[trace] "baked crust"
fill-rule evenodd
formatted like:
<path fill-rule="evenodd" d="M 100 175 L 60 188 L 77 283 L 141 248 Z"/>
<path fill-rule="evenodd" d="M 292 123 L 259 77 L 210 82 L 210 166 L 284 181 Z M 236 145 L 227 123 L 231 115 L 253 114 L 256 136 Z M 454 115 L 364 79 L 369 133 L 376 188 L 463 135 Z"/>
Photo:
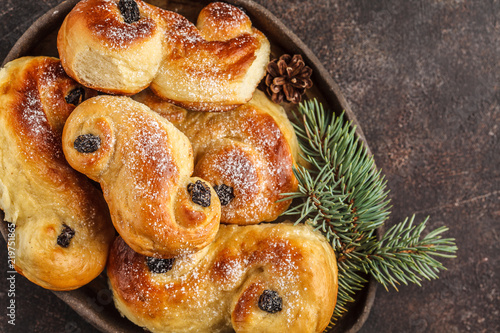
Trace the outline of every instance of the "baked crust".
<path fill-rule="evenodd" d="M 83 0 L 78 3 L 65 18 L 59 30 L 57 38 L 57 47 L 61 61 L 66 73 L 85 86 L 107 93 L 128 95 L 135 93 L 149 86 L 156 74 L 163 58 L 164 29 L 158 8 L 149 5 L 141 1 L 137 1 L 141 16 L 141 20 L 133 24 L 125 23 L 118 8 L 118 1 L 108 0 Z"/>
<path fill-rule="evenodd" d="M 151 89 L 160 96 L 186 108 L 199 111 L 227 111 L 250 100 L 253 92 L 264 75 L 270 52 L 270 45 L 266 37 L 251 25 L 250 18 L 239 9 L 228 4 L 219 2 L 210 4 L 202 10 L 196 26 L 179 14 L 152 6 L 140 0 L 135 1 L 139 9 L 140 18 L 137 22 L 125 23 L 116 0 L 83 0 L 78 3 L 65 19 L 58 33 L 58 49 L 63 66 L 68 74 L 82 84 L 104 92 L 129 95 L 137 93 L 151 84 Z"/>
<path fill-rule="evenodd" d="M 58 59 L 46 57 L 23 57 L 8 63 L 0 72 L 0 205 L 5 214 L 5 219 L 15 224 L 15 232 L 9 240 L 9 244 L 14 244 L 15 252 L 11 257 L 18 272 L 42 287 L 54 290 L 71 290 L 84 285 L 99 275 L 105 266 L 109 247 L 115 235 L 106 204 L 101 193 L 88 179 L 71 168 L 64 158 L 61 145 L 61 138 L 64 122 L 75 107 L 64 99 L 80 85 L 65 74 Z M 85 89 L 86 97 L 96 93 Z"/>
<path fill-rule="evenodd" d="M 146 106 L 127 97 L 105 96 L 97 96 L 79 105 L 68 119 L 63 131 L 63 148 L 65 156 L 72 167 L 100 183 L 116 229 L 128 244 L 136 251 L 145 255 L 160 258 L 168 258 L 184 252 L 197 251 L 209 244 L 214 238 L 220 222 L 220 202 L 212 187 L 200 178 L 191 177 L 193 170 L 193 160 L 192 149 L 188 139 L 168 121 L 152 111 Z M 206 185 L 211 198 L 207 207 L 194 203 L 188 190 L 189 185 L 199 181 Z M 76 149 L 75 140 L 82 135 L 91 135 L 100 139 L 100 146 L 94 152 L 81 152 Z"/>
<path fill-rule="evenodd" d="M 335 254 L 325 238 L 309 226 L 281 223 L 249 226 L 221 225 L 216 240 L 201 252 L 176 258 L 170 271 L 163 273 L 150 272 L 144 256 L 134 252 L 118 237 L 112 247 L 107 270 L 115 304 L 119 311 L 133 322 L 153 332 L 273 332 L 322 332 L 328 324 L 335 306 L 338 284 Z M 282 301 L 282 310 L 270 314 L 259 307 L 259 299 L 265 289 L 277 292 Z"/>
<path fill-rule="evenodd" d="M 262 91 L 256 90 L 251 101 L 232 111 L 221 113 L 203 113 L 185 110 L 159 98 L 148 89 L 132 97 L 136 100 L 147 105 L 153 110 L 169 120 L 188 137 L 193 147 L 195 162 L 194 175 L 203 178 L 213 186 L 227 185 L 233 189 L 234 198 L 226 205 L 222 206 L 221 222 L 241 225 L 258 223 L 264 221 L 273 221 L 290 206 L 291 201 L 278 201 L 283 198 L 280 194 L 296 191 L 298 184 L 293 172 L 293 167 L 298 157 L 298 145 L 294 130 L 283 108 L 269 100 Z"/>
<path fill-rule="evenodd" d="M 249 101 L 258 84 L 265 74 L 265 67 L 269 61 L 270 45 L 266 37 L 259 31 L 251 26 L 251 20 L 239 9 L 223 2 L 215 2 L 210 4 L 201 11 L 196 27 L 183 18 L 166 11 L 164 16 L 168 26 L 172 27 L 167 34 L 167 41 L 168 49 L 166 58 L 161 64 L 159 71 L 152 83 L 151 88 L 160 97 L 185 108 L 196 111 L 228 111 L 239 105 Z"/>

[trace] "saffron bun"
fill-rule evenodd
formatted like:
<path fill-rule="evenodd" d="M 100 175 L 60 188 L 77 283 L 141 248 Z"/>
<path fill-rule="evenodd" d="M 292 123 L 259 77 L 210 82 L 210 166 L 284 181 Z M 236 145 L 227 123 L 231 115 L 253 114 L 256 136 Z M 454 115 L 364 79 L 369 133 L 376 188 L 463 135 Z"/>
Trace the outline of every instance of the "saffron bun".
<path fill-rule="evenodd" d="M 216 2 L 210 4 L 201 11 L 196 27 L 182 17 L 170 12 L 165 12 L 165 18 L 168 26 L 172 27 L 167 34 L 167 54 L 160 66 L 159 71 L 152 83 L 151 88 L 157 95 L 187 109 L 198 111 L 228 111 L 250 100 L 255 89 L 265 74 L 265 68 L 270 58 L 270 45 L 266 37 L 259 31 L 252 27 L 250 20 L 244 12 L 237 8 L 226 3 Z"/>
<path fill-rule="evenodd" d="M 107 268 L 109 282 L 116 308 L 132 322 L 154 333 L 170 332 L 321 332 L 327 327 L 336 303 L 338 284 L 336 259 L 332 248 L 323 236 L 309 226 L 282 223 L 245 226 L 221 225 L 215 241 L 198 253 L 180 256 L 169 261 L 156 261 L 134 252 L 119 236 L 112 247 Z"/>
<path fill-rule="evenodd" d="M 96 93 L 83 87 L 65 74 L 58 59 L 40 56 L 20 58 L 8 63 L 0 71 L 0 206 L 5 214 L 5 220 L 15 224 L 15 232 L 9 235 L 9 253 L 17 271 L 36 284 L 51 290 L 72 290 L 87 284 L 102 272 L 106 264 L 109 248 L 115 236 L 107 206 L 101 193 L 87 178 L 71 168 L 64 158 L 61 142 L 61 137 L 64 123 L 77 104 Z"/>
<path fill-rule="evenodd" d="M 220 222 L 220 202 L 213 188 L 201 178 L 191 177 L 193 170 L 193 160 L 192 149 L 188 139 L 168 121 L 152 111 L 146 106 L 127 97 L 107 96 L 103 95 L 86 100 L 75 109 L 65 124 L 62 138 L 64 153 L 70 165 L 78 171 L 99 182 L 110 210 L 112 221 L 117 231 L 135 251 L 148 256 L 160 258 L 172 257 L 185 252 L 197 251 L 208 245 L 215 238 Z"/>
<path fill-rule="evenodd" d="M 222 206 L 221 222 L 242 225 L 273 221 L 290 206 L 291 200 L 281 201 L 281 193 L 289 193 L 297 190 L 298 184 L 293 172 L 293 167 L 299 157 L 297 139 L 293 128 L 283 108 L 269 100 L 262 91 L 256 90 L 250 101 L 234 110 L 222 113 L 212 113 L 188 111 L 159 98 L 148 89 L 132 97 L 171 121 L 182 133 L 188 137 L 193 147 L 195 164 L 194 175 L 202 178 L 211 184 L 219 195 Z"/>
<path fill-rule="evenodd" d="M 64 20 L 59 30 L 57 38 L 57 47 L 62 64 L 66 72 L 77 81 L 86 86 L 106 93 L 123 94 L 132 94 L 149 86 L 156 74 L 165 54 L 163 45 L 165 33 L 160 9 L 147 4 L 140 0 L 136 2 L 140 13 L 140 20 L 132 24 L 125 22 L 118 6 L 118 1 L 108 0 L 84 0 L 77 3 Z"/>
<path fill-rule="evenodd" d="M 151 85 L 151 89 L 162 98 L 189 109 L 200 111 L 227 111 L 250 100 L 255 89 L 265 74 L 265 66 L 269 60 L 270 45 L 266 37 L 253 27 L 247 15 L 238 8 L 222 2 L 211 3 L 201 11 L 196 26 L 179 14 L 150 5 L 140 0 L 81 0 L 66 17 L 58 33 L 57 46 L 63 66 L 67 73 L 81 84 L 106 93 L 132 95 Z"/>

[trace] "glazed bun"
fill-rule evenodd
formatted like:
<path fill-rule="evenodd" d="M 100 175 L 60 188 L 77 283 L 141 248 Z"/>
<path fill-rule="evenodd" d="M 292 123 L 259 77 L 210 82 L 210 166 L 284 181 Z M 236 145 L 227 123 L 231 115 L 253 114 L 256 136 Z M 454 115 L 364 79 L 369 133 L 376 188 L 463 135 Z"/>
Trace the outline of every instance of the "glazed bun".
<path fill-rule="evenodd" d="M 167 35 L 167 44 L 168 50 L 157 75 L 152 83 L 151 88 L 157 95 L 187 109 L 198 111 L 228 111 L 239 105 L 249 101 L 258 84 L 265 74 L 265 67 L 269 61 L 270 45 L 266 37 L 259 31 L 251 26 L 250 18 L 239 9 L 226 3 L 217 2 L 210 4 L 201 11 L 197 28 L 185 19 L 171 12 L 165 12 L 164 16 L 170 29 Z"/>
<path fill-rule="evenodd" d="M 107 271 L 115 305 L 122 314 L 136 324 L 152 332 L 301 332 L 322 332 L 328 324 L 335 306 L 338 284 L 335 254 L 324 237 L 309 226 L 281 223 L 249 226 L 221 225 L 217 238 L 207 248 L 193 255 L 185 255 L 169 260 L 157 260 L 137 254 L 120 238 L 116 239 L 111 250 Z"/>
<path fill-rule="evenodd" d="M 234 110 L 222 113 L 212 113 L 188 111 L 162 100 L 146 89 L 132 98 L 145 104 L 169 120 L 188 137 L 193 147 L 195 162 L 194 175 L 203 178 L 213 186 L 218 194 L 222 205 L 221 222 L 242 225 L 276 220 L 289 206 L 292 200 L 280 201 L 282 193 L 289 193 L 297 190 L 298 184 L 293 172 L 293 167 L 298 158 L 298 145 L 294 130 L 283 108 L 269 100 L 262 91 L 256 90 L 251 101 Z"/>
<path fill-rule="evenodd" d="M 220 220 L 220 202 L 213 188 L 204 180 L 191 176 L 193 172 L 193 160 L 192 149 L 188 139 L 168 121 L 152 111 L 146 106 L 127 97 L 99 96 L 88 100 L 78 106 L 66 122 L 63 134 L 63 148 L 65 156 L 72 167 L 100 183 L 116 229 L 126 242 L 136 251 L 144 255 L 161 258 L 167 258 L 186 252 L 196 251 L 208 245 L 214 238 L 217 232 Z"/>
<path fill-rule="evenodd" d="M 270 52 L 270 45 L 264 34 L 252 27 L 249 17 L 239 9 L 225 3 L 212 3 L 202 10 L 196 26 L 179 14 L 149 5 L 140 0 L 83 0 L 78 3 L 65 19 L 58 33 L 58 49 L 63 66 L 68 74 L 80 83 L 103 92 L 129 95 L 137 93 L 151 84 L 152 90 L 161 97 L 189 109 L 201 111 L 227 111 L 250 100 L 253 92 L 264 75 Z"/>
<path fill-rule="evenodd" d="M 108 209 L 101 193 L 86 177 L 72 169 L 65 160 L 61 144 L 61 137 L 65 121 L 78 103 L 95 93 L 82 87 L 65 74 L 58 59 L 46 57 L 23 57 L 8 63 L 0 72 L 0 205 L 5 214 L 5 220 L 15 224 L 15 231 L 8 240 L 9 246 L 13 245 L 14 252 L 10 255 L 17 271 L 36 284 L 52 290 L 69 290 L 79 288 L 97 277 L 105 267 L 109 248 L 115 236 Z"/>
<path fill-rule="evenodd" d="M 127 23 L 119 8 L 118 1 L 106 0 L 84 0 L 79 2 L 66 17 L 59 31 L 57 39 L 57 46 L 63 67 L 68 74 L 83 85 L 108 93 L 123 94 L 133 94 L 149 86 L 156 74 L 163 57 L 164 28 L 158 9 L 139 0 L 135 2 L 140 19 L 132 23 Z"/>

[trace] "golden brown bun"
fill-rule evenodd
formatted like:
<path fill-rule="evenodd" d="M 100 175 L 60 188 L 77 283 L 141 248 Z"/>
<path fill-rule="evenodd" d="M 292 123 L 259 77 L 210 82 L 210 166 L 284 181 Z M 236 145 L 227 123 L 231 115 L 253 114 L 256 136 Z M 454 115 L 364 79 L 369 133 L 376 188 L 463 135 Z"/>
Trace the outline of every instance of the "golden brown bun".
<path fill-rule="evenodd" d="M 149 5 L 141 1 L 137 1 L 141 17 L 140 21 L 132 24 L 125 23 L 118 7 L 118 1 L 108 0 L 84 0 L 79 2 L 66 17 L 59 31 L 57 39 L 57 46 L 63 67 L 68 74 L 83 85 L 108 93 L 125 94 L 133 94 L 149 86 L 156 74 L 163 58 L 164 28 L 157 8 Z"/>
<path fill-rule="evenodd" d="M 63 151 L 71 166 L 101 184 L 105 199 L 110 209 L 112 220 L 118 232 L 135 251 L 149 256 L 169 258 L 186 251 L 196 251 L 208 245 L 214 238 L 217 232 L 220 220 L 220 202 L 212 187 L 199 178 L 191 177 L 193 170 L 193 158 L 191 146 L 188 139 L 168 121 L 152 111 L 146 106 L 127 97 L 99 96 L 88 100 L 78 106 L 68 119 L 63 131 Z M 90 140 L 98 137 L 100 141 L 92 151 L 79 151 L 79 141 L 82 136 L 90 136 Z M 206 207 L 192 201 L 199 193 L 189 187 L 199 182 L 209 199 Z"/>
<path fill-rule="evenodd" d="M 171 269 L 162 273 L 152 272 L 148 266 L 146 257 L 134 252 L 118 237 L 110 252 L 107 271 L 116 307 L 125 316 L 136 324 L 154 332 L 268 332 L 322 332 L 328 324 L 335 306 L 338 286 L 336 261 L 334 252 L 324 237 L 310 227 L 302 224 L 295 226 L 288 223 L 247 226 L 221 225 L 216 240 L 201 252 L 176 258 Z M 276 301 L 265 303 L 263 294 L 274 296 L 266 299 Z M 279 304 L 281 298 L 281 311 Z"/>
<path fill-rule="evenodd" d="M 273 221 L 289 207 L 290 201 L 276 202 L 283 197 L 279 194 L 296 191 L 298 185 L 292 169 L 298 154 L 298 144 L 293 128 L 282 107 L 270 101 L 263 92 L 256 90 L 251 101 L 232 111 L 221 113 L 211 113 L 189 112 L 160 99 L 146 89 L 132 98 L 147 105 L 152 109 L 168 119 L 188 137 L 192 144 L 195 158 L 194 175 L 206 179 L 218 192 L 222 184 L 232 188 L 234 197 L 227 205 L 221 197 L 222 209 L 221 222 L 235 224 L 254 224 L 264 221 Z"/>
<path fill-rule="evenodd" d="M 168 26 L 173 27 L 167 34 L 168 51 L 165 59 L 161 64 L 158 74 L 152 82 L 151 89 L 159 96 L 187 109 L 198 111 L 227 111 L 250 100 L 255 89 L 265 74 L 265 67 L 269 61 L 270 45 L 265 36 L 259 31 L 252 27 L 249 18 L 239 9 L 226 3 L 216 2 L 208 5 L 200 14 L 198 21 L 197 28 L 188 21 L 177 16 L 170 12 L 165 12 L 165 18 Z"/>
<path fill-rule="evenodd" d="M 83 0 L 77 4 L 64 21 L 58 35 L 58 50 L 64 67 L 68 74 L 84 85 L 105 92 L 130 95 L 138 92 L 150 85 L 156 94 L 186 108 L 201 111 L 227 111 L 248 101 L 257 85 L 264 75 L 270 52 L 270 44 L 261 32 L 252 27 L 250 20 L 240 9 L 225 3 L 211 3 L 200 14 L 197 27 L 179 14 L 149 5 L 140 0 L 134 2 L 139 10 L 138 22 L 125 23 L 117 0 Z"/>
<path fill-rule="evenodd" d="M 16 224 L 15 233 L 9 240 L 9 245 L 14 245 L 15 251 L 12 257 L 17 271 L 33 282 L 45 288 L 56 290 L 71 290 L 86 284 L 99 275 L 105 266 L 109 247 L 115 236 L 108 209 L 101 193 L 82 175 L 71 168 L 64 158 L 61 145 L 61 136 L 64 123 L 75 107 L 65 99 L 77 105 L 81 97 L 74 98 L 73 91 L 85 91 L 86 96 L 92 96 L 92 92 L 84 89 L 65 74 L 58 59 L 46 57 L 24 57 L 8 63 L 0 72 L 0 205 L 6 220 Z"/>

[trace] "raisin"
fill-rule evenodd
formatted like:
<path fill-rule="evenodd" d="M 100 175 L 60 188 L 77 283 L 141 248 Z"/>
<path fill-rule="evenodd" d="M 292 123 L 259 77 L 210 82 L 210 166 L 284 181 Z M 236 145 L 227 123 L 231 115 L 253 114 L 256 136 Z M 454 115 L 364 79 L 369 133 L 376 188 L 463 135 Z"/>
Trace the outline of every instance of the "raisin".
<path fill-rule="evenodd" d="M 119 9 L 122 15 L 125 22 L 129 24 L 131 24 L 140 20 L 140 13 L 139 8 L 135 0 L 120 0 L 118 4 Z"/>
<path fill-rule="evenodd" d="M 191 196 L 192 201 L 197 204 L 201 205 L 203 207 L 209 207 L 211 203 L 211 192 L 209 186 L 205 184 L 199 180 L 197 180 L 195 184 L 191 183 L 189 183 L 187 189 Z"/>
<path fill-rule="evenodd" d="M 75 231 L 71 228 L 65 224 L 63 224 L 63 227 L 60 235 L 58 235 L 57 240 L 57 244 L 63 248 L 67 248 L 70 244 L 70 240 L 74 237 L 75 233 Z"/>
<path fill-rule="evenodd" d="M 69 104 L 77 105 L 81 103 L 84 100 L 85 96 L 85 91 L 83 87 L 77 87 L 69 92 L 69 94 L 65 97 L 65 101 Z"/>
<path fill-rule="evenodd" d="M 172 269 L 175 259 L 175 258 L 166 259 L 162 259 L 151 257 L 146 257 L 146 259 L 147 265 L 150 271 L 154 273 L 165 273 L 170 270 Z"/>
<path fill-rule="evenodd" d="M 282 310 L 282 299 L 278 294 L 276 291 L 270 290 L 264 290 L 264 291 L 259 298 L 258 305 L 260 309 L 269 313 L 275 313 Z"/>
<path fill-rule="evenodd" d="M 225 206 L 227 205 L 235 198 L 233 188 L 224 184 L 220 185 L 218 185 L 214 186 L 214 189 L 220 199 L 221 205 Z"/>
<path fill-rule="evenodd" d="M 97 151 L 99 148 L 101 143 L 101 139 L 97 136 L 90 134 L 82 134 L 84 135 L 79 135 L 74 142 L 74 147 L 78 152 L 83 153 L 91 153 Z"/>

